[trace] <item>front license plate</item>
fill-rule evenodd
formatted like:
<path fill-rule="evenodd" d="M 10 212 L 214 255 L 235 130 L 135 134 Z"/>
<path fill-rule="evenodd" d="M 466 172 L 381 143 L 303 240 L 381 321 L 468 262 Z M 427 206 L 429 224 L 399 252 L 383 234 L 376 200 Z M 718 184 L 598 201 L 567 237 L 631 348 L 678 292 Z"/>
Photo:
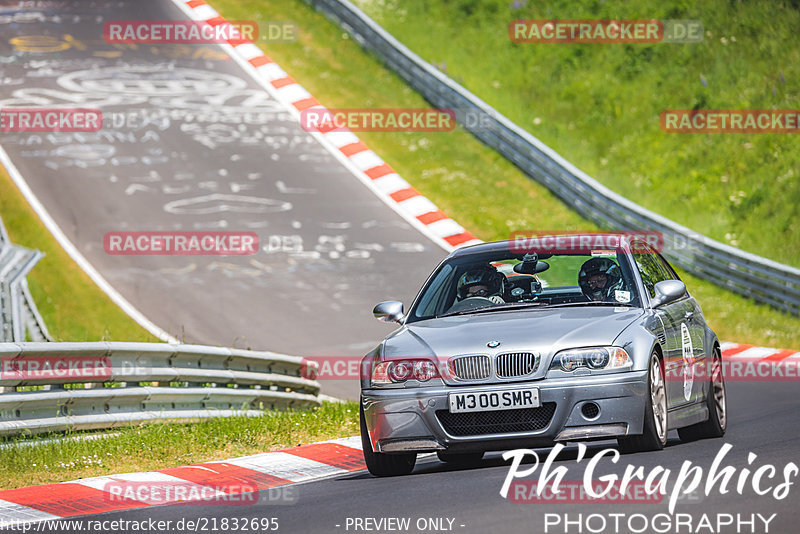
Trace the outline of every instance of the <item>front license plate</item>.
<path fill-rule="evenodd" d="M 539 392 L 538 388 L 528 388 L 502 391 L 455 393 L 449 394 L 449 412 L 454 413 L 474 412 L 525 408 L 534 408 L 540 406 Z"/>

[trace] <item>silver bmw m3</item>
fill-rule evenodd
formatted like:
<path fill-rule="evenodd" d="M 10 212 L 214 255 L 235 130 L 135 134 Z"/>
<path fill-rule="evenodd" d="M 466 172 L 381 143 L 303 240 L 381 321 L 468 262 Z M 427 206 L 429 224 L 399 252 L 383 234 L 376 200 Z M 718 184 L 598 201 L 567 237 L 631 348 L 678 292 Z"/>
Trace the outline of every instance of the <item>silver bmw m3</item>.
<path fill-rule="evenodd" d="M 528 246 L 515 241 L 487 243 L 456 250 L 439 264 L 406 313 L 400 301 L 380 302 L 372 312 L 380 320 L 401 325 L 363 359 L 361 382 L 361 435 L 366 463 L 371 473 L 380 477 L 412 472 L 418 452 L 436 452 L 444 462 L 476 462 L 486 451 L 551 446 L 555 443 L 616 438 L 622 453 L 663 449 L 670 429 L 676 429 L 682 441 L 723 435 L 726 428 L 726 401 L 719 340 L 705 321 L 700 307 L 667 261 L 645 239 L 615 233 L 555 236 Z"/>

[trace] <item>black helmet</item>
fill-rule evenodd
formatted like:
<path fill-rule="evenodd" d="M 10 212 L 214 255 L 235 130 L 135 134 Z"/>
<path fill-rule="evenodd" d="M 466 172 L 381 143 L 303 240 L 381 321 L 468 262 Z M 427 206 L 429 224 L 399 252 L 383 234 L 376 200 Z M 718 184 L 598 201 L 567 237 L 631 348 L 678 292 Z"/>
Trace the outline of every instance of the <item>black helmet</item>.
<path fill-rule="evenodd" d="M 619 288 L 619 284 L 621 280 L 621 275 L 618 265 L 612 260 L 608 258 L 602 258 L 596 257 L 588 260 L 583 264 L 579 272 L 578 281 L 580 287 L 584 295 L 591 300 L 597 301 L 604 300 L 609 300 L 614 290 Z M 607 280 L 604 288 L 591 288 L 589 284 L 589 280 L 593 275 L 603 274 L 607 276 Z"/>
<path fill-rule="evenodd" d="M 468 297 L 468 291 L 470 287 L 478 285 L 485 285 L 488 290 L 487 297 L 491 295 L 500 295 L 504 293 L 504 288 L 505 276 L 489 265 L 485 265 L 474 269 L 469 270 L 462 275 L 458 281 L 457 290 L 458 300 L 462 300 Z"/>

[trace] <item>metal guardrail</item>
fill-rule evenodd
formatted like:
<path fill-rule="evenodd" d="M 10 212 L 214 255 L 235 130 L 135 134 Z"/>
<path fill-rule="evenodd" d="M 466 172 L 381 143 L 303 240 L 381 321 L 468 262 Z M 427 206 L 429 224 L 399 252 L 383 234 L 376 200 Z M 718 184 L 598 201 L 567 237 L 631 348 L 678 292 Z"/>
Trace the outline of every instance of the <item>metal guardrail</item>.
<path fill-rule="evenodd" d="M 34 266 L 43 256 L 42 252 L 25 248 L 11 243 L 1 219 L 0 221 L 0 341 L 47 341 L 51 340 L 49 333 L 30 294 L 27 283 L 26 276 Z"/>
<path fill-rule="evenodd" d="M 574 166 L 539 140 L 415 54 L 347 0 L 305 0 L 335 21 L 365 48 L 377 55 L 388 66 L 436 107 L 453 109 L 460 123 L 483 142 L 501 153 L 535 180 L 544 185 L 568 205 L 600 226 L 614 230 L 646 230 L 662 232 L 664 238 L 664 252 L 673 262 L 689 272 L 737 293 L 795 315 L 800 313 L 800 269 L 778 263 L 724 244 L 702 235 L 642 207 L 613 192 Z"/>
<path fill-rule="evenodd" d="M 319 405 L 319 382 L 302 377 L 307 365 L 316 365 L 298 357 L 266 352 L 194 345 L 111 342 L 49 343 L 0 343 L 0 436 L 114 427 L 144 421 L 179 419 L 190 420 L 237 415 L 260 415 L 265 409 L 298 408 Z M 45 386 L 36 390 L 23 391 L 27 386 Z"/>

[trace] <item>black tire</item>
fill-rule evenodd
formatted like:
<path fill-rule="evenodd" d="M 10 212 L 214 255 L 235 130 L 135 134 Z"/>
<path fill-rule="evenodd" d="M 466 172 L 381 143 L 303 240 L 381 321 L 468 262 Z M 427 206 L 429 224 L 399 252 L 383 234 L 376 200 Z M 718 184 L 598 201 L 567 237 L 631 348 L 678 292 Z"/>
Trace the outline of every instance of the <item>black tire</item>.
<path fill-rule="evenodd" d="M 394 454 L 378 453 L 373 451 L 366 426 L 365 418 L 362 406 L 360 409 L 360 426 L 362 447 L 366 465 L 369 472 L 373 475 L 378 477 L 399 476 L 408 474 L 412 472 L 416 462 L 417 453 L 402 453 Z"/>
<path fill-rule="evenodd" d="M 709 417 L 706 421 L 678 429 L 679 438 L 685 442 L 689 442 L 701 439 L 722 437 L 725 433 L 727 425 L 727 398 L 725 387 L 721 354 L 719 348 L 715 347 L 712 358 L 711 368 L 709 374 L 709 390 L 706 396 L 706 401 L 709 413 Z"/>
<path fill-rule="evenodd" d="M 644 417 L 643 434 L 618 438 L 619 451 L 625 454 L 662 450 L 666 443 L 669 429 L 668 424 L 665 377 L 663 360 L 655 350 L 651 355 L 648 370 L 648 393 Z M 656 390 L 654 392 L 654 382 L 659 382 L 655 386 Z M 656 417 L 662 423 L 657 423 Z M 663 418 L 660 416 L 663 411 Z"/>
<path fill-rule="evenodd" d="M 456 453 L 451 453 L 444 451 L 437 451 L 437 455 L 440 461 L 451 464 L 464 466 L 478 463 L 483 458 L 484 452 Z"/>

